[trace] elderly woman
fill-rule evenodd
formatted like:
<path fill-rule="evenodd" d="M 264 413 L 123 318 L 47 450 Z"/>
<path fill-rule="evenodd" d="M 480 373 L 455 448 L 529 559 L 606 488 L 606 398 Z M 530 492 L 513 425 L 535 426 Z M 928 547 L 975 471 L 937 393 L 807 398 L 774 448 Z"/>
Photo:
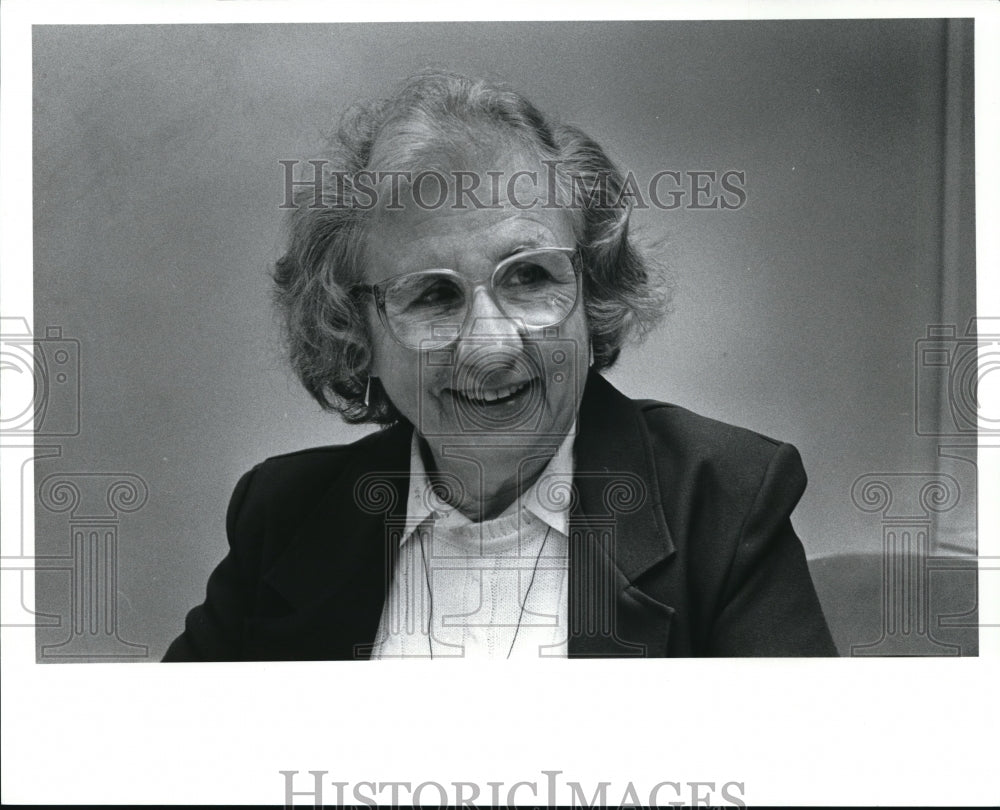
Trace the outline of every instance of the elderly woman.
<path fill-rule="evenodd" d="M 438 73 L 415 76 L 391 99 L 353 113 L 339 134 L 324 183 L 303 189 L 291 217 L 290 244 L 275 273 L 277 301 L 286 323 L 292 363 L 310 395 L 351 423 L 377 423 L 383 428 L 350 445 L 315 448 L 269 459 L 242 476 L 226 517 L 231 550 L 210 577 L 205 602 L 192 610 L 164 660 L 356 659 L 402 657 L 765 656 L 836 655 L 790 515 L 807 481 L 797 453 L 791 446 L 655 401 L 631 401 L 602 378 L 626 342 L 652 328 L 663 309 L 663 297 L 630 237 L 623 177 L 597 144 L 576 128 L 550 120 L 516 92 L 487 82 Z"/>

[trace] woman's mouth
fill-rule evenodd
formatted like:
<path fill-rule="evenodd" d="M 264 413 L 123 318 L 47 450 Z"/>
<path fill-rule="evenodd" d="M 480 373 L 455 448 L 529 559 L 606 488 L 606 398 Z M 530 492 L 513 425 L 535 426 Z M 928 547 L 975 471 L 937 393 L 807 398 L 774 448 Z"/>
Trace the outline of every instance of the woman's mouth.
<path fill-rule="evenodd" d="M 476 406 L 493 406 L 500 405 L 515 401 L 530 389 L 531 381 L 525 381 L 505 386 L 488 388 L 484 387 L 478 388 L 474 391 L 454 391 L 455 396 Z"/>

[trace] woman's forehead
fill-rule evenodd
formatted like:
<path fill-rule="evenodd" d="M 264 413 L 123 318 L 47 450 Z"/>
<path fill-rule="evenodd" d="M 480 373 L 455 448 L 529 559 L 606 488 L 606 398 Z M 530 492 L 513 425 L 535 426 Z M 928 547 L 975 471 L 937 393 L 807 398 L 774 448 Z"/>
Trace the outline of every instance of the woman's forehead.
<path fill-rule="evenodd" d="M 502 259 L 520 250 L 542 247 L 575 247 L 572 212 L 562 208 L 544 208 L 539 204 L 523 211 L 511 205 L 495 208 L 457 210 L 443 207 L 436 210 L 424 210 L 415 206 L 396 211 L 382 211 L 373 223 L 368 235 L 366 252 L 368 281 L 374 283 L 401 273 L 432 268 L 446 268 L 476 276 L 486 274 Z"/>

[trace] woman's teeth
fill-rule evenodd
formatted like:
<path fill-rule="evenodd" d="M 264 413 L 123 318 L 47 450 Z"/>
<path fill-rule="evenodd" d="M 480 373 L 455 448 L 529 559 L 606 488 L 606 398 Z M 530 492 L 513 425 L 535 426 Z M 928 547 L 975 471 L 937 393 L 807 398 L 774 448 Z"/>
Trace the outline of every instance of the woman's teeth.
<path fill-rule="evenodd" d="M 466 392 L 464 396 L 473 402 L 482 403 L 494 402 L 499 400 L 506 399 L 522 391 L 528 387 L 528 382 L 496 389 L 482 391 L 475 395 Z"/>

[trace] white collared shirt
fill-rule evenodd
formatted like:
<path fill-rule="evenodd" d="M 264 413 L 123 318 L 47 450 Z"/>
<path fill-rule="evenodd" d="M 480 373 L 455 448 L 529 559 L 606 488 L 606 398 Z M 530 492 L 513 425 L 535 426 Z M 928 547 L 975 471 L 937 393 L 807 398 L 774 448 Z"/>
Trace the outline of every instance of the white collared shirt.
<path fill-rule="evenodd" d="M 410 481 L 405 528 L 371 658 L 432 657 L 538 658 L 566 656 L 568 633 L 568 514 L 573 471 L 574 425 L 534 484 L 498 517 L 476 524 L 438 496 L 431 487 L 423 461 L 416 431 L 411 442 Z"/>

